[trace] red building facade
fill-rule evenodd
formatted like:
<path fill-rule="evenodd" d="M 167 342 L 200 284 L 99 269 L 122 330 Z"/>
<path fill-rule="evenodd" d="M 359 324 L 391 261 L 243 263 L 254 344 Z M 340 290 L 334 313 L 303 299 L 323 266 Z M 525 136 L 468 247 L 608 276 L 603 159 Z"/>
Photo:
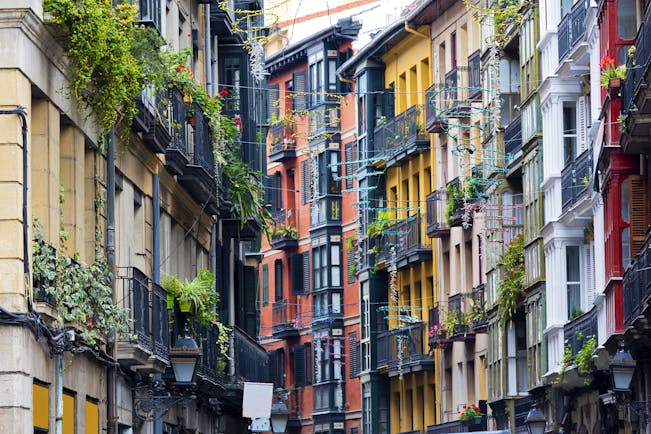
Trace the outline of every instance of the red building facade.
<path fill-rule="evenodd" d="M 361 392 L 358 378 L 359 292 L 353 258 L 356 253 L 355 231 L 357 214 L 354 202 L 353 150 L 355 121 L 354 104 L 341 95 L 349 94 L 349 84 L 337 80 L 335 71 L 351 54 L 351 41 L 360 29 L 357 23 L 347 20 L 290 46 L 266 59 L 269 95 L 267 107 L 270 125 L 266 140 L 268 161 L 266 192 L 275 223 L 261 249 L 264 256 L 260 269 L 260 341 L 268 351 L 271 379 L 287 403 L 290 413 L 288 432 L 342 434 L 361 430 Z"/>

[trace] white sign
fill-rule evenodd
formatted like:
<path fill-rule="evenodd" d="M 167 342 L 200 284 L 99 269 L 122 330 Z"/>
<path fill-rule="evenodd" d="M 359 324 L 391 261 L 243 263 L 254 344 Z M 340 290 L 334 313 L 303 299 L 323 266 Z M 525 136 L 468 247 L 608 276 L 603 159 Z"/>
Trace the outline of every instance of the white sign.
<path fill-rule="evenodd" d="M 245 382 L 244 385 L 243 397 L 242 416 L 246 418 L 270 418 L 273 394 L 273 383 L 261 383 Z"/>

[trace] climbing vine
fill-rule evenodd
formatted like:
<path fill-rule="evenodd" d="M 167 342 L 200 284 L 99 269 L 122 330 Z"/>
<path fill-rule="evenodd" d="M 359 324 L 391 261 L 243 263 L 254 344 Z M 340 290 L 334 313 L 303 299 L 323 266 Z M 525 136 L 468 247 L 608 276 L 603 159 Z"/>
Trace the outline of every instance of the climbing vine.
<path fill-rule="evenodd" d="M 507 248 L 502 260 L 502 265 L 505 276 L 501 281 L 499 285 L 497 305 L 498 305 L 497 316 L 501 323 L 505 324 L 510 320 L 516 309 L 518 299 L 523 292 L 524 288 L 525 271 L 524 258 L 524 237 L 522 233 L 513 239 Z"/>

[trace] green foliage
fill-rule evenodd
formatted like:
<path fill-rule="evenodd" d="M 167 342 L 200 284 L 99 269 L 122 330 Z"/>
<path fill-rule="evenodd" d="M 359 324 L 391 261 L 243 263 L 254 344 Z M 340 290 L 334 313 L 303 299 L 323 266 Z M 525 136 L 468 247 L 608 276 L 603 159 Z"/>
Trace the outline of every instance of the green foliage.
<path fill-rule="evenodd" d="M 299 233 L 297 229 L 290 225 L 281 224 L 276 226 L 272 228 L 268 231 L 268 236 L 273 238 L 274 237 L 282 237 L 286 239 L 292 239 L 297 240 L 299 236 Z"/>
<path fill-rule="evenodd" d="M 440 321 L 447 335 L 448 336 L 452 336 L 458 333 L 460 326 L 464 325 L 468 325 L 468 321 L 465 313 L 460 311 L 452 310 L 453 311 L 448 311 L 447 315 Z"/>
<path fill-rule="evenodd" d="M 43 9 L 51 15 L 48 23 L 56 25 L 57 36 L 69 61 L 68 72 L 68 94 L 78 102 L 81 110 L 90 109 L 95 116 L 99 128 L 103 132 L 119 122 L 129 125 L 137 112 L 135 101 L 154 70 L 146 66 L 160 46 L 160 40 L 154 42 L 149 29 L 135 24 L 135 20 L 137 12 L 135 6 L 127 2 L 120 2 L 114 8 L 109 0 L 43 0 Z"/>
<path fill-rule="evenodd" d="M 181 281 L 176 276 L 170 275 L 166 275 L 162 282 L 163 288 L 176 300 L 180 303 L 185 302 L 192 302 L 194 309 L 196 319 L 202 324 L 207 325 L 215 323 L 217 319 L 215 308 L 219 300 L 219 294 L 214 289 L 215 279 L 215 275 L 207 270 L 201 269 L 195 278 L 191 281 L 185 280 Z"/>
<path fill-rule="evenodd" d="M 559 375 L 554 382 L 554 384 L 558 384 L 562 383 L 564 378 L 564 374 L 569 367 L 572 363 L 572 351 L 570 347 L 566 345 L 561 363 Z"/>
<path fill-rule="evenodd" d="M 95 262 L 89 265 L 80 264 L 77 251 L 72 257 L 57 251 L 45 241 L 40 221 L 34 220 L 33 263 L 33 281 L 39 285 L 38 290 L 43 292 L 54 300 L 59 323 L 74 322 L 87 325 L 87 331 L 83 334 L 90 345 L 96 345 L 99 337 L 106 338 L 112 328 L 118 335 L 130 335 L 131 323 L 126 312 L 114 304 L 111 272 L 106 259 L 96 252 Z M 67 234 L 61 233 L 62 240 L 67 239 Z"/>
<path fill-rule="evenodd" d="M 595 366 L 592 360 L 592 355 L 596 348 L 596 337 L 593 335 L 583 342 L 581 349 L 577 353 L 575 357 L 574 364 L 579 374 L 586 377 L 585 381 L 585 385 L 591 385 L 591 377 L 589 375 Z"/>
<path fill-rule="evenodd" d="M 475 302 L 472 298 L 467 301 L 469 302 L 470 310 L 466 315 L 469 322 L 474 323 L 482 321 L 486 319 L 487 313 L 485 306 L 479 305 L 481 304 Z"/>
<path fill-rule="evenodd" d="M 242 227 L 250 220 L 254 221 L 265 230 L 268 226 L 271 216 L 268 210 L 265 206 L 264 193 L 260 180 L 262 175 L 258 172 L 250 169 L 233 151 L 229 156 L 223 172 L 225 178 L 225 182 L 227 197 L 231 204 L 231 212 L 240 217 Z"/>
<path fill-rule="evenodd" d="M 394 220 L 390 211 L 379 211 L 375 220 L 368 224 L 367 231 L 368 237 L 373 238 L 382 235 L 383 231 L 391 225 L 395 220 Z"/>
<path fill-rule="evenodd" d="M 505 276 L 499 284 L 497 305 L 498 304 L 497 316 L 502 324 L 506 324 L 515 312 L 518 299 L 523 292 L 524 288 L 525 271 L 524 258 L 524 235 L 521 233 L 511 241 L 502 259 L 502 268 Z"/>

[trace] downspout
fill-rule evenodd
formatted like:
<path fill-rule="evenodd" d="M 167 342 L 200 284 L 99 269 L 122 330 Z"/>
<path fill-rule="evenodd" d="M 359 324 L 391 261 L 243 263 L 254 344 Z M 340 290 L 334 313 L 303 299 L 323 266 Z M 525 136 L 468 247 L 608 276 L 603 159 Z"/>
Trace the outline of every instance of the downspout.
<path fill-rule="evenodd" d="M 16 115 L 20 118 L 22 131 L 23 182 L 22 190 L 23 202 L 22 207 L 23 229 L 23 259 L 24 278 L 28 281 L 30 277 L 29 246 L 32 244 L 29 241 L 29 227 L 30 223 L 28 220 L 28 162 L 27 136 L 28 130 L 26 115 L 26 109 L 18 104 L 15 109 L 5 110 L 0 110 L 0 115 Z M 31 306 L 31 299 L 27 301 Z"/>
<path fill-rule="evenodd" d="M 62 352 L 58 351 L 55 355 L 55 369 L 56 373 L 55 386 L 56 419 L 55 422 L 55 434 L 63 434 L 62 422 L 63 420 L 63 403 L 62 399 L 63 391 L 63 384 L 62 361 Z"/>
<path fill-rule="evenodd" d="M 404 28 L 407 32 L 423 38 L 429 40 L 429 35 L 424 34 L 409 26 L 409 24 L 405 20 Z"/>
<path fill-rule="evenodd" d="M 212 55 L 211 32 L 211 25 L 210 16 L 211 12 L 209 3 L 204 4 L 204 8 L 205 32 L 204 39 L 205 67 L 206 85 L 206 89 L 209 95 L 213 96 L 214 94 L 212 71 Z"/>
<path fill-rule="evenodd" d="M 152 224 L 153 228 L 152 277 L 155 284 L 160 284 L 160 188 L 158 166 L 152 176 L 153 187 L 152 198 L 153 205 L 152 214 Z M 162 409 L 157 407 L 154 411 L 153 430 L 153 434 L 163 434 L 163 414 Z M 161 374 L 153 374 L 154 381 L 161 380 Z M 162 326 L 168 326 L 167 323 Z"/>
<path fill-rule="evenodd" d="M 111 282 L 113 289 L 114 304 L 115 302 L 115 280 L 114 276 L 115 268 L 115 162 L 114 158 L 115 148 L 115 134 L 114 127 L 111 127 L 108 136 L 108 142 L 106 160 L 107 182 L 107 205 L 106 212 L 107 218 L 106 241 L 106 258 L 108 266 L 111 271 Z M 107 434 L 115 434 L 116 414 L 115 402 L 116 384 L 116 369 L 110 365 L 107 369 Z M 107 354 L 115 359 L 115 343 L 116 337 L 114 329 L 111 329 L 107 341 Z"/>

